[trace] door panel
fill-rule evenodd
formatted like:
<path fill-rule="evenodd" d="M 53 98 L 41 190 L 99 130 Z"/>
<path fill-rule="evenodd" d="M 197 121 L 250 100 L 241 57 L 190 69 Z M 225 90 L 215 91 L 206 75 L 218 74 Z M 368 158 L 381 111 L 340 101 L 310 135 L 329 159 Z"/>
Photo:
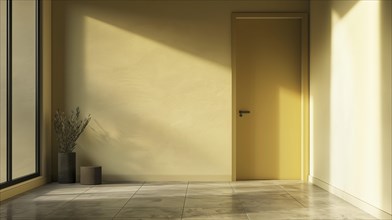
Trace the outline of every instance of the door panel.
<path fill-rule="evenodd" d="M 236 76 L 236 108 L 237 112 L 236 121 L 237 125 L 236 130 L 236 165 L 237 179 L 301 179 L 301 19 L 275 18 L 253 18 L 247 18 L 235 19 L 233 26 L 234 36 L 233 44 L 235 51 L 234 57 Z M 238 110 L 248 110 L 251 112 L 240 117 Z"/>

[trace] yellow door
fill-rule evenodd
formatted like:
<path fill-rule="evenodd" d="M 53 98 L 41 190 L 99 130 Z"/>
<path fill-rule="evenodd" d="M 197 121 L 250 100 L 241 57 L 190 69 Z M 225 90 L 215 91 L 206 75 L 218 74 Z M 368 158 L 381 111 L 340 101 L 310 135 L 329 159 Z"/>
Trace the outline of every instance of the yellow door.
<path fill-rule="evenodd" d="M 236 111 L 236 175 L 238 180 L 251 179 L 301 179 L 301 40 L 301 20 L 281 17 L 237 17 L 233 18 L 233 59 L 235 71 Z"/>

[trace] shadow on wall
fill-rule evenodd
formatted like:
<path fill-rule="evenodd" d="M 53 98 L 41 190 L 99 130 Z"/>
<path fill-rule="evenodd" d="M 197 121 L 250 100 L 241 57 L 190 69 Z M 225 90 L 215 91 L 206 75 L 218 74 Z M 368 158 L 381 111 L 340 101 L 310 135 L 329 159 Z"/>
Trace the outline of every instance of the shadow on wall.
<path fill-rule="evenodd" d="M 221 16 L 222 11 L 216 9 L 223 6 L 218 3 L 211 6 L 211 8 L 207 8 L 202 4 L 193 2 L 189 2 L 180 4 L 177 2 L 151 3 L 133 2 L 130 4 L 126 1 L 117 1 L 109 4 L 104 1 L 95 1 L 93 2 L 84 2 L 78 5 L 85 15 L 89 17 L 123 30 L 165 45 L 169 47 L 218 64 L 226 67 L 230 67 L 229 47 L 221 42 L 227 40 L 226 36 L 230 34 L 222 24 L 230 22 L 226 16 Z M 209 19 L 215 17 L 219 19 Z"/>
<path fill-rule="evenodd" d="M 79 102 L 82 110 L 91 112 L 96 120 L 90 125 L 91 129 L 79 140 L 83 147 L 78 150 L 79 159 L 81 163 L 97 161 L 98 157 L 112 175 L 126 175 L 157 175 L 161 174 L 174 175 L 180 174 L 201 175 L 230 175 L 230 144 L 225 142 L 230 138 L 230 76 L 227 71 L 230 63 L 228 47 L 221 43 L 222 32 L 220 25 L 210 24 L 218 21 L 205 19 L 206 15 L 193 12 L 192 4 L 188 10 L 178 10 L 169 6 L 161 7 L 157 4 L 142 4 L 119 1 L 112 4 L 102 2 L 64 3 L 63 13 L 67 13 L 68 19 L 63 28 L 63 36 L 56 36 L 66 41 L 56 49 L 65 53 L 57 59 L 62 59 L 66 77 L 60 82 L 65 84 L 64 94 L 66 94 L 64 106 L 70 106 Z M 199 159 L 193 160 L 189 158 L 203 158 L 203 164 Z M 108 158 L 109 154 L 118 158 Z M 118 168 L 123 166 L 127 171 Z"/>
<path fill-rule="evenodd" d="M 118 182 L 134 180 L 139 182 L 145 176 L 151 175 L 164 176 L 160 173 L 180 172 L 185 167 L 179 167 L 171 161 L 167 161 L 166 155 L 180 155 L 184 158 L 178 158 L 178 161 L 187 168 L 191 169 L 193 163 L 186 158 L 191 158 L 196 154 L 198 155 L 203 154 L 206 160 L 211 160 L 214 158 L 208 158 L 209 155 L 198 152 L 197 148 L 179 131 L 174 137 L 172 132 L 166 128 L 168 126 L 152 121 L 148 122 L 145 120 L 137 122 L 129 126 L 129 133 L 124 130 L 124 126 L 118 124 L 110 129 L 104 128 L 98 119 L 94 119 L 88 129 L 88 131 L 80 140 L 81 145 L 78 150 L 80 165 L 104 165 L 104 170 L 111 170 L 109 175 L 104 173 L 103 178 L 105 182 L 113 181 Z M 144 133 L 150 134 L 148 141 L 143 140 Z M 130 116 L 125 121 L 130 121 L 136 118 Z M 191 146 L 194 147 L 190 149 L 181 146 Z M 172 140 L 175 140 L 175 144 L 171 145 Z M 140 132 L 135 132 L 136 127 Z M 163 147 L 168 145 L 171 147 Z"/>
<path fill-rule="evenodd" d="M 331 14 L 329 10 L 331 2 L 326 0 L 323 4 L 313 4 L 311 10 L 311 29 L 317 29 L 318 31 L 311 31 L 312 35 L 310 45 L 311 52 L 310 53 L 310 108 L 311 125 L 310 126 L 311 138 L 310 142 L 311 150 L 313 154 L 310 168 L 312 175 L 321 174 L 321 178 L 326 181 L 329 181 L 330 177 L 329 173 L 330 161 L 330 109 L 330 75 L 331 69 L 330 65 L 331 61 L 331 35 L 332 29 L 331 18 Z M 318 27 L 326 27 L 320 32 Z M 326 161 L 327 163 L 323 164 L 318 161 Z M 324 147 L 315 149 L 318 146 L 322 146 Z M 318 14 L 312 14 L 315 10 Z M 321 130 L 324 132 L 314 132 Z M 318 166 L 314 165 L 318 162 Z"/>
<path fill-rule="evenodd" d="M 382 153 L 382 157 L 379 162 L 382 169 L 383 177 L 380 188 L 384 195 L 381 202 L 387 208 L 389 204 L 390 209 L 386 210 L 392 216 L 392 176 L 391 172 L 392 162 L 392 111 L 392 68 L 391 64 L 392 52 L 392 1 L 380 1 L 380 30 L 383 30 L 380 35 L 380 50 L 381 64 L 380 62 L 382 76 L 380 80 L 381 84 L 380 88 L 381 100 L 381 121 L 384 122 L 381 135 L 381 146 L 383 146 Z"/>
<path fill-rule="evenodd" d="M 65 65 L 64 61 L 65 57 L 65 38 L 61 37 L 64 36 L 66 30 L 62 27 L 65 27 L 65 11 L 61 10 L 57 7 L 53 7 L 52 12 L 56 17 L 56 26 L 52 21 L 52 38 L 58 42 L 51 45 L 52 53 L 55 51 L 56 55 L 52 57 L 52 63 L 53 69 L 51 86 L 52 96 L 51 95 L 52 110 L 51 115 L 53 116 L 58 109 L 64 110 L 64 103 L 66 91 L 65 90 L 65 83 L 64 85 L 65 78 L 64 74 L 65 70 Z M 53 135 L 52 142 L 52 162 L 52 180 L 55 181 L 57 180 L 57 172 L 58 144 L 55 137 Z M 52 130 L 52 134 L 55 135 L 53 128 L 53 123 L 51 124 Z"/>

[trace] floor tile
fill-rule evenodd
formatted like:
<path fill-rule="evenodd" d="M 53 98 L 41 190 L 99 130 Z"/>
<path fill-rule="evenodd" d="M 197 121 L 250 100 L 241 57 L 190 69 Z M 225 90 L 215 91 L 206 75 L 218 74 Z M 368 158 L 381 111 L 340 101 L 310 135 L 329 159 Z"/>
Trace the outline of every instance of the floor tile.
<path fill-rule="evenodd" d="M 181 196 L 185 197 L 186 193 L 186 190 L 167 190 L 163 191 L 159 190 L 146 190 L 148 191 L 138 190 L 133 197 L 134 198 L 146 198 L 151 197 L 149 198 L 164 197 L 177 197 Z"/>
<path fill-rule="evenodd" d="M 343 206 L 347 204 L 345 201 L 335 196 L 326 196 L 325 198 L 321 197 L 316 197 L 314 198 L 310 197 L 306 198 L 300 197 L 294 197 L 296 196 L 292 197 L 304 206 L 304 207 L 313 208 L 322 208 L 334 206 Z"/>
<path fill-rule="evenodd" d="M 245 212 L 250 213 L 256 213 L 268 211 L 274 211 L 287 210 L 300 209 L 304 207 L 301 204 L 294 200 L 278 200 L 280 201 L 275 200 L 271 200 L 269 201 L 265 201 L 261 202 L 257 201 L 257 202 L 252 201 L 244 202 L 242 203 L 244 208 Z"/>
<path fill-rule="evenodd" d="M 223 187 L 221 188 L 194 188 L 188 189 L 187 194 L 187 195 L 191 196 L 204 195 L 208 196 L 211 195 L 233 195 L 234 193 L 233 189 L 230 187 Z"/>
<path fill-rule="evenodd" d="M 11 200 L 8 200 L 1 202 L 1 205 L 13 204 L 20 203 L 24 203 L 41 204 L 50 203 L 48 204 L 55 203 L 60 203 L 68 201 L 73 199 L 77 197 L 78 195 L 79 194 L 61 195 L 48 195 L 44 194 L 42 195 L 37 195 L 33 197 L 29 198 L 23 197 L 15 198 Z"/>
<path fill-rule="evenodd" d="M 149 207 L 124 207 L 116 216 L 116 218 L 170 218 L 168 219 L 177 218 L 181 218 L 182 212 L 182 208 L 164 207 L 153 207 L 155 208 Z"/>
<path fill-rule="evenodd" d="M 57 209 L 48 216 L 46 217 L 49 218 L 54 218 L 52 219 L 61 218 L 67 218 L 71 219 L 78 218 L 113 218 L 120 210 L 120 208 L 112 208 L 90 207 L 68 207 L 66 208 L 61 208 Z"/>
<path fill-rule="evenodd" d="M 56 208 L 60 207 L 78 196 L 79 195 L 52 195 L 50 196 L 45 195 L 37 196 L 33 198 L 29 199 L 25 198 L 18 198 L 5 201 L 1 202 L 0 210 L 2 218 L 5 214 L 3 213 L 8 213 L 7 216 L 20 217 L 27 217 L 36 216 L 40 217 L 44 216 L 48 214 Z"/>
<path fill-rule="evenodd" d="M 219 220 L 223 219 L 228 220 L 249 220 L 249 219 L 246 214 L 229 214 L 225 215 L 221 215 L 211 216 L 205 217 L 205 216 L 198 218 L 200 217 L 185 217 L 181 219 L 201 220 L 206 220 L 204 219 L 213 220 Z"/>
<path fill-rule="evenodd" d="M 239 186 L 270 186 L 277 185 L 276 181 L 272 180 L 249 180 L 245 181 L 240 181 L 230 182 L 230 185 L 234 187 Z"/>
<path fill-rule="evenodd" d="M 56 217 L 51 216 L 49 217 L 44 218 L 41 220 L 72 220 L 70 219 L 75 220 L 111 220 L 114 218 L 110 217 L 89 217 L 83 216 L 77 217 L 79 216 L 64 217 L 60 217 L 56 216 Z"/>
<path fill-rule="evenodd" d="M 28 192 L 22 196 L 27 197 L 37 195 L 51 195 L 72 194 L 79 194 L 84 192 L 88 190 L 92 186 L 85 185 L 81 185 L 77 183 L 67 184 L 51 183 L 44 186 L 45 187 L 40 187 Z"/>
<path fill-rule="evenodd" d="M 238 207 L 234 207 L 232 208 L 184 208 L 183 219 L 241 219 L 245 217 L 246 217 L 246 215 L 243 209 Z"/>
<path fill-rule="evenodd" d="M 126 184 L 102 184 L 104 185 L 99 185 L 92 187 L 86 191 L 84 192 L 87 193 L 122 193 L 131 194 L 137 191 L 141 188 L 141 185 L 129 184 L 130 185 Z"/>
<path fill-rule="evenodd" d="M 310 210 L 305 208 L 300 208 L 298 209 L 290 209 L 273 211 L 267 210 L 262 212 L 252 213 L 248 213 L 248 216 L 251 220 L 256 219 L 256 220 L 263 219 L 269 219 L 273 220 L 278 219 L 332 219 L 342 219 L 341 216 L 336 213 L 329 212 L 325 212 L 321 210 L 319 211 Z"/>
<path fill-rule="evenodd" d="M 298 209 L 296 210 L 288 210 L 272 211 L 268 211 L 253 213 L 249 213 L 247 214 L 250 220 L 276 220 L 297 219 L 312 219 L 310 214 L 306 212 L 307 211 L 302 209 Z M 321 216 L 320 214 L 319 218 L 331 219 L 331 217 L 337 217 L 335 216 L 327 216 L 325 215 Z"/>
<path fill-rule="evenodd" d="M 15 218 L 17 217 L 9 218 L 1 218 L 0 216 L 0 220 L 11 220 L 9 219 L 16 220 L 37 220 L 44 219 L 42 217 L 40 218 L 30 217 L 32 218 Z"/>
<path fill-rule="evenodd" d="M 188 182 L 186 181 L 155 181 L 151 182 L 146 182 L 142 185 L 145 186 L 175 186 L 175 185 L 177 186 L 186 185 L 184 186 L 188 185 Z"/>
<path fill-rule="evenodd" d="M 112 219 L 119 220 L 181 220 L 181 218 L 163 218 L 165 217 L 161 218 L 145 218 L 141 217 L 143 218 L 114 218 Z"/>
<path fill-rule="evenodd" d="M 131 193 L 120 193 L 116 192 L 110 193 L 106 192 L 104 193 L 85 193 L 81 194 L 74 199 L 75 200 L 97 200 L 116 199 L 126 199 L 131 197 L 135 194 L 133 192 Z"/>
<path fill-rule="evenodd" d="M 143 197 L 136 197 L 131 199 L 126 203 L 125 207 L 175 207 L 182 208 L 184 204 L 185 197 L 181 196 L 177 197 L 173 196 L 174 197 L 154 197 L 156 198 L 150 197 L 145 198 Z"/>
<path fill-rule="evenodd" d="M 237 186 L 233 187 L 235 193 L 244 193 L 261 194 L 274 194 L 281 193 L 285 192 L 285 190 L 278 186 L 273 185 L 271 186 Z"/>
<path fill-rule="evenodd" d="M 289 199 L 293 199 L 293 195 L 292 197 L 289 193 L 284 192 L 281 192 L 277 193 L 235 193 L 233 196 L 242 200 L 247 200 L 256 201 L 261 200 L 261 201 L 265 200 L 278 199 L 285 199 L 285 200 Z"/>
<path fill-rule="evenodd" d="M 185 207 L 188 208 L 202 208 L 206 207 L 213 208 L 225 208 L 223 207 L 230 208 L 235 207 L 242 208 L 242 202 L 238 199 L 232 196 L 218 195 L 220 196 L 187 196 L 185 202 Z"/>
<path fill-rule="evenodd" d="M 10 209 L 2 209 L 1 212 L 1 218 L 13 219 L 16 218 L 30 218 L 39 219 L 43 218 L 47 216 L 54 211 L 52 210 L 54 209 L 46 208 L 42 208 L 24 207 L 23 206 L 19 207 Z"/>
<path fill-rule="evenodd" d="M 129 199 L 127 198 L 123 198 L 125 199 L 107 199 L 101 200 L 103 199 L 87 200 L 76 200 L 76 199 L 66 203 L 60 207 L 68 209 L 71 208 L 121 208 L 126 204 Z"/>
<path fill-rule="evenodd" d="M 347 203 L 344 205 L 334 205 L 327 208 L 322 208 L 308 209 L 311 214 L 312 212 L 313 216 L 315 216 L 319 213 L 326 214 L 332 214 L 342 219 L 358 219 L 356 220 L 365 219 L 376 219 L 376 218 L 351 205 Z"/>
<path fill-rule="evenodd" d="M 189 189 L 203 189 L 220 188 L 218 189 L 227 188 L 231 188 L 231 186 L 229 182 L 190 182 L 188 188 Z"/>

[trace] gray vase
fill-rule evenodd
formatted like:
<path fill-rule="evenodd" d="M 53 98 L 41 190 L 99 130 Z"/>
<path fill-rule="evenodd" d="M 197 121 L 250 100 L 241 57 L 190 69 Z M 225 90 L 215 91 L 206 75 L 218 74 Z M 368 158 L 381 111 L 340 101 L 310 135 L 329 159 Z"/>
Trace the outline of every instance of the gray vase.
<path fill-rule="evenodd" d="M 75 151 L 70 153 L 58 153 L 58 182 L 61 183 L 75 183 L 76 181 L 76 155 Z"/>

